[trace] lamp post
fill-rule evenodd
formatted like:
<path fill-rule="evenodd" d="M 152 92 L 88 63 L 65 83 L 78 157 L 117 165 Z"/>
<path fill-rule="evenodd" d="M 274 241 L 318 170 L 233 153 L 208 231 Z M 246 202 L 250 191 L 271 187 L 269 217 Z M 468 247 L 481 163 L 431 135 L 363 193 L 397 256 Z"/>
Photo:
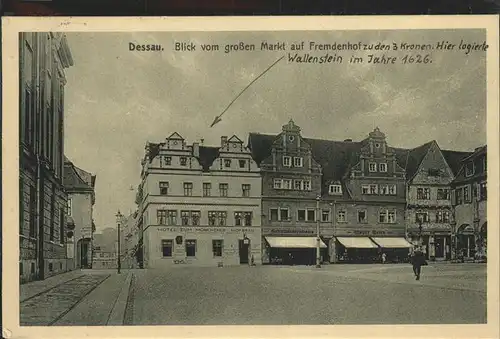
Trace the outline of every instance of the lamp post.
<path fill-rule="evenodd" d="M 417 220 L 419 227 L 418 226 L 419 232 L 419 246 L 422 247 L 423 245 L 422 229 L 423 219 L 422 221 L 422 216 L 423 215 L 419 214 Z"/>
<path fill-rule="evenodd" d="M 321 267 L 320 262 L 320 240 L 321 242 L 320 235 L 320 203 L 320 196 L 318 195 L 316 199 L 316 221 L 317 227 L 316 231 L 317 235 L 316 244 L 316 268 L 320 268 Z"/>
<path fill-rule="evenodd" d="M 120 229 L 123 215 L 122 217 L 122 215 L 118 209 L 118 211 L 116 215 L 117 227 L 118 227 L 117 231 L 118 243 L 118 254 L 117 261 L 118 259 L 117 266 L 117 271 L 119 275 L 121 272 L 121 263 L 120 250 L 121 252 L 120 243 L 120 237 L 121 239 Z"/>

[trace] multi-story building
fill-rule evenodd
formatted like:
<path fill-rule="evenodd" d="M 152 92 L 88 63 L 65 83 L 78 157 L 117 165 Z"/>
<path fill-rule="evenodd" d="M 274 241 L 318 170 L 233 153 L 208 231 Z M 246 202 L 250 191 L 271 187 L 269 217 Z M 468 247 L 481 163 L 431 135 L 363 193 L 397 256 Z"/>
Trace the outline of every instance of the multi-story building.
<path fill-rule="evenodd" d="M 164 142 L 156 144 L 148 143 L 142 165 L 141 182 L 138 193 L 139 243 L 142 265 L 146 268 L 179 265 L 211 266 L 256 263 L 261 261 L 260 201 L 261 191 L 260 172 L 249 151 L 236 136 L 230 138 L 222 137 L 220 147 L 208 147 L 195 143 L 191 146 L 177 133 L 173 133 Z"/>
<path fill-rule="evenodd" d="M 460 160 L 471 153 L 441 150 L 436 141 L 432 141 L 418 147 L 402 153 L 402 161 L 406 161 L 407 187 L 407 202 L 406 217 L 407 237 L 414 245 L 421 245 L 427 258 L 431 260 L 449 260 L 454 257 L 452 239 L 453 207 L 451 203 L 451 183 L 454 179 L 459 169 Z"/>
<path fill-rule="evenodd" d="M 264 248 L 263 258 L 268 262 L 314 263 L 317 227 L 320 227 L 322 261 L 352 260 L 369 261 L 378 258 L 382 250 L 394 259 L 406 257 L 411 246 L 405 239 L 405 170 L 398 162 L 396 149 L 389 147 L 384 134 L 377 128 L 363 141 L 355 142 L 349 139 L 342 142 L 303 138 L 300 134 L 300 128 L 291 120 L 277 136 L 250 133 L 249 147 L 262 172 L 263 189 L 262 204 Z"/>
<path fill-rule="evenodd" d="M 67 200 L 63 185 L 64 147 L 64 89 L 66 82 L 64 70 L 74 64 L 64 33 L 21 33 L 19 42 L 20 58 L 20 93 L 19 97 L 20 137 L 20 212 L 19 235 L 20 252 L 19 265 L 20 282 L 24 282 L 47 277 L 66 271 L 67 265 L 65 220 Z"/>
<path fill-rule="evenodd" d="M 454 246 L 459 257 L 468 258 L 485 259 L 487 252 L 487 146 L 477 147 L 473 153 L 463 159 L 461 168 L 452 184 L 452 191 L 451 195 L 455 209 L 454 224 L 454 232 L 456 239 Z"/>
<path fill-rule="evenodd" d="M 93 218 L 93 207 L 95 203 L 95 188 L 96 176 L 75 166 L 70 160 L 65 157 L 64 168 L 64 177 L 63 181 L 67 194 L 67 213 L 74 223 L 73 236 L 67 238 L 68 258 L 73 259 L 76 268 L 91 268 L 92 264 L 92 240 L 95 229 Z"/>

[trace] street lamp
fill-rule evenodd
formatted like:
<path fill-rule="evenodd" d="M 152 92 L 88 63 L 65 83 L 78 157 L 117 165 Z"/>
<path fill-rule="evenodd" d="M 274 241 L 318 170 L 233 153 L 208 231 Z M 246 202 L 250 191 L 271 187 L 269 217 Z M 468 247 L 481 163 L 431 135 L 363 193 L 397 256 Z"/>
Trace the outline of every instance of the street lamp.
<path fill-rule="evenodd" d="M 320 200 L 320 196 L 318 195 L 316 199 L 316 212 L 317 210 L 316 217 L 316 221 L 317 227 L 316 231 L 317 235 L 316 244 L 316 268 L 321 268 L 320 261 L 320 240 L 321 242 L 320 235 L 320 204 L 319 206 Z"/>
<path fill-rule="evenodd" d="M 118 228 L 117 230 L 118 242 L 118 256 L 117 261 L 118 259 L 117 266 L 118 274 L 122 273 L 121 272 L 121 268 L 120 247 L 120 237 L 121 237 L 120 233 L 120 229 L 123 215 L 121 214 L 119 210 L 118 211 L 116 215 L 116 219 Z"/>
<path fill-rule="evenodd" d="M 422 248 L 423 244 L 422 229 L 423 220 L 422 219 L 422 214 L 419 214 L 417 220 L 419 227 L 418 226 L 419 232 L 419 244 Z"/>

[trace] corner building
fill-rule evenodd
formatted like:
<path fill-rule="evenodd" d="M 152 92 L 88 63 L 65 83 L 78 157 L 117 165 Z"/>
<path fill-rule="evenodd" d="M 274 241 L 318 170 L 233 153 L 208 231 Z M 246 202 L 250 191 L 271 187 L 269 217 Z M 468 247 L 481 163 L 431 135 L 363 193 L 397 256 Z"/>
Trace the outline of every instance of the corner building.
<path fill-rule="evenodd" d="M 207 147 L 199 144 L 187 145 L 183 137 L 177 133 L 173 133 L 164 142 L 156 144 L 148 143 L 142 165 L 141 183 L 137 195 L 140 259 L 140 266 L 146 268 L 158 268 L 182 265 L 199 266 L 220 266 L 261 263 L 261 231 L 260 227 L 261 199 L 261 185 L 260 170 L 252 158 L 250 152 L 238 137 L 221 137 L 220 147 Z"/>

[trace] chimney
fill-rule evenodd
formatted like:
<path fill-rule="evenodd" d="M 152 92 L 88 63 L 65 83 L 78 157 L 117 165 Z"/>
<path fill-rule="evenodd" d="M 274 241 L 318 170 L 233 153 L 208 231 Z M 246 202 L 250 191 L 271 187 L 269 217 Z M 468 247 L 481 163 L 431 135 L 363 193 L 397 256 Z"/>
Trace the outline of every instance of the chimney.
<path fill-rule="evenodd" d="M 197 158 L 199 158 L 199 148 L 200 144 L 198 143 L 193 143 L 193 156 Z"/>
<path fill-rule="evenodd" d="M 351 142 L 354 140 L 350 139 L 345 139 L 344 142 Z"/>
<path fill-rule="evenodd" d="M 221 136 L 221 147 L 224 147 L 227 143 L 228 137 L 226 136 Z"/>

